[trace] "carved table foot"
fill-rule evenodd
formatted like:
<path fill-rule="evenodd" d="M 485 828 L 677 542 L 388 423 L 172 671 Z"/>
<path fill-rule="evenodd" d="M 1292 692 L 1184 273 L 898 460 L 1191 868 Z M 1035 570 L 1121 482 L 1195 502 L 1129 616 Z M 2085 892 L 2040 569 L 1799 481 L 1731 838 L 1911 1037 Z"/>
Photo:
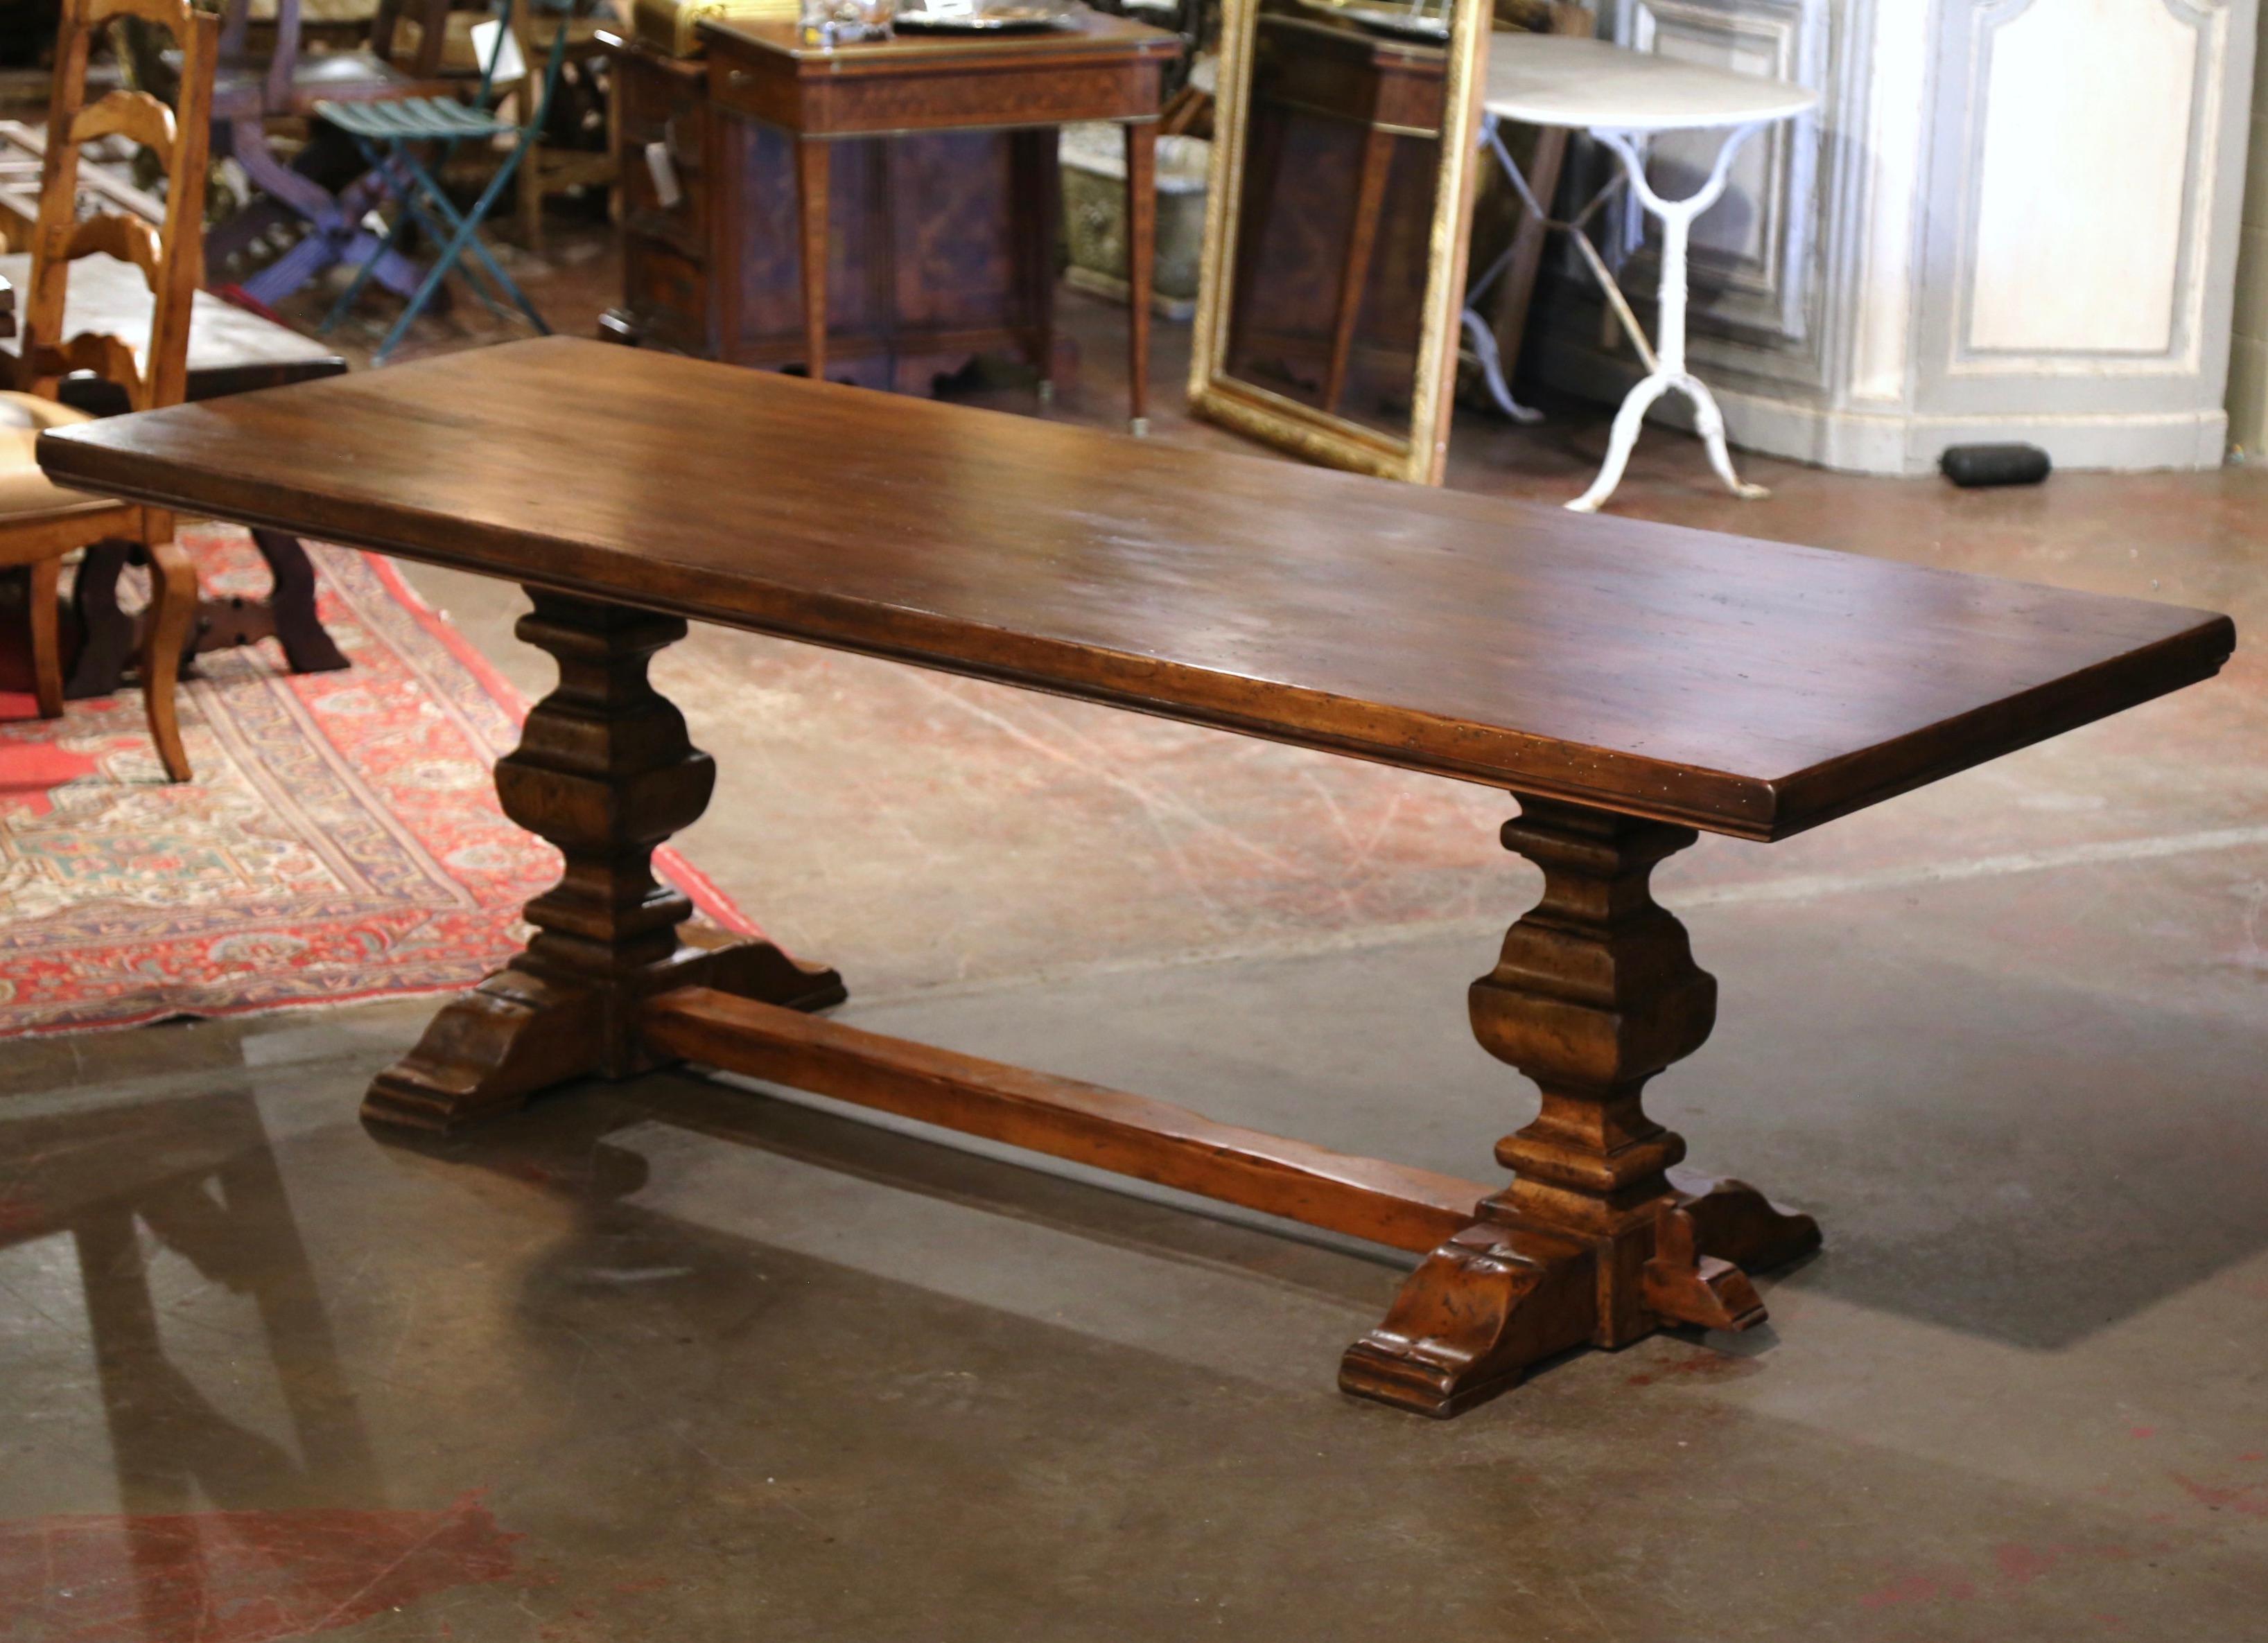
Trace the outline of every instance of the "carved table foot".
<path fill-rule="evenodd" d="M 804 1010 L 841 1002 L 845 988 L 834 971 L 798 962 L 768 942 L 709 944 L 678 928 L 693 913 L 688 899 L 652 876 L 652 851 L 703 812 L 714 782 L 713 761 L 691 747 L 682 716 L 646 679 L 651 656 L 686 633 L 683 620 L 531 590 L 535 607 L 516 631 L 558 659 L 560 685 L 528 715 L 520 746 L 497 765 L 497 795 L 507 817 L 560 847 L 566 862 L 559 884 L 526 906 L 536 935 L 511 965 L 446 1007 L 412 1053 L 374 1081 L 362 1109 L 366 1120 L 446 1132 L 519 1107 L 538 1090 L 578 1076 L 629 1077 L 669 1060 L 641 1041 L 638 1007 L 652 994 L 689 985 Z"/>
<path fill-rule="evenodd" d="M 1505 842 L 1544 869 L 1543 898 L 1506 935 L 1498 968 L 1472 985 L 1469 1001 L 1476 1034 L 1485 1047 L 1535 1080 L 1543 1092 L 1540 1115 L 1496 1149 L 1515 1179 L 1477 1207 L 1480 1219 L 1435 1250 L 1403 1286 L 1386 1319 L 1346 1352 L 1340 1374 L 1343 1390 L 1445 1419 L 1516 1384 L 1528 1366 L 1584 1343 L 1618 1348 L 1669 1324 L 1742 1331 L 1766 1316 L 1747 1272 L 1784 1264 L 1820 1247 L 1816 1222 L 1777 1210 L 1755 1189 L 1730 1181 L 1681 1191 L 1667 1172 L 1685 1155 L 1683 1139 L 1645 1117 L 1640 1091 L 1655 1074 L 1701 1046 L 1714 1023 L 1716 983 L 1693 962 L 1685 929 L 1653 899 L 1647 879 L 1654 864 L 1695 840 L 1692 830 L 1523 796 L 1521 816 L 1504 828 Z"/>
<path fill-rule="evenodd" d="M 1595 1311 L 1594 1273 L 1588 1250 L 1573 1244 L 1555 1248 L 1511 1228 L 1484 1222 L 1466 1229 L 1434 1250 L 1403 1285 L 1383 1323 L 1349 1347 L 1342 1361 L 1338 1384 L 1344 1391 L 1446 1419 L 1517 1384 L 1529 1365 L 1586 1342 L 1592 1333 Z"/>
<path fill-rule="evenodd" d="M 1722 1180 L 1697 1190 L 1689 1184 L 1683 1207 L 1693 1222 L 1700 1251 L 1750 1270 L 1769 1270 L 1787 1265 L 1822 1248 L 1822 1236 L 1815 1218 L 1778 1209 L 1755 1187 L 1736 1180 Z"/>

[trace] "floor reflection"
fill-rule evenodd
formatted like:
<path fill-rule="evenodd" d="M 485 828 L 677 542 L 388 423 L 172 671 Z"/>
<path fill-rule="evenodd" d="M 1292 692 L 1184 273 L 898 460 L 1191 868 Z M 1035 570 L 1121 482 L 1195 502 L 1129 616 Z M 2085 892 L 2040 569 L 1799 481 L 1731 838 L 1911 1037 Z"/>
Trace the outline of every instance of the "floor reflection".
<path fill-rule="evenodd" d="M 512 1546 L 473 1497 L 438 1511 L 391 1510 L 270 1140 L 248 1092 L 223 1092 L 0 1121 L 0 1252 L 68 1237 L 81 1284 L 94 1384 L 115 1464 L 117 1513 L 63 1512 L 0 1523 L 0 1638 L 88 1643 L 257 1643 L 348 1625 L 431 1590 L 510 1571 Z M 194 1296 L 160 1302 L 184 1275 L 164 1271 L 177 1259 L 203 1281 L 251 1301 L 266 1361 L 247 1358 L 232 1332 L 219 1344 L 189 1313 Z M 211 1387 L 231 1404 L 272 1394 L 287 1413 L 288 1438 L 282 1441 L 224 1411 Z"/>

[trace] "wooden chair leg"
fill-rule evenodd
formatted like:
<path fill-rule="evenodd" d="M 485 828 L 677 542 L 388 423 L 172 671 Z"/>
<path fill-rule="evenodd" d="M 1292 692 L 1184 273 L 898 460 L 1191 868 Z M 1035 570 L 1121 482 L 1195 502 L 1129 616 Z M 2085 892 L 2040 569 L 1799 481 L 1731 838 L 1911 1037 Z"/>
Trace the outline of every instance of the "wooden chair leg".
<path fill-rule="evenodd" d="M 533 255 L 541 256 L 542 249 L 544 187 L 544 174 L 540 141 L 530 149 L 522 165 L 518 183 L 518 202 L 525 248 Z"/>
<path fill-rule="evenodd" d="M 195 565 L 178 542 L 169 539 L 148 544 L 153 599 L 152 619 L 148 627 L 140 666 L 151 736 L 170 780 L 188 781 L 193 774 L 180 732 L 176 706 L 180 657 L 197 608 L 198 594 Z"/>
<path fill-rule="evenodd" d="M 40 717 L 51 719 L 62 715 L 64 700 L 57 603 L 61 560 L 59 556 L 35 561 L 29 568 L 28 618 L 37 711 Z"/>

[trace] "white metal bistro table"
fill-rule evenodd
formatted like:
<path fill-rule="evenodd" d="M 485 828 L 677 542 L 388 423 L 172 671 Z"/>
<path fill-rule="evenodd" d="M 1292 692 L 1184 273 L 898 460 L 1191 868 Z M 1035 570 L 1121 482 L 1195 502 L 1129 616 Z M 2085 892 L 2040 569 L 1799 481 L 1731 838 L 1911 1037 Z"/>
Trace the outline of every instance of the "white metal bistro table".
<path fill-rule="evenodd" d="M 1588 491 L 1565 506 L 1575 511 L 1594 512 L 1616 488 L 1646 411 L 1664 393 L 1675 389 L 1689 398 L 1713 470 L 1736 495 L 1755 499 L 1769 493 L 1738 479 L 1727 451 L 1721 414 L 1708 389 L 1687 367 L 1684 348 L 1690 224 L 1722 196 L 1734 158 L 1749 137 L 1768 124 L 1800 115 L 1816 106 L 1816 93 L 1788 83 L 1693 64 L 1580 37 L 1499 32 L 1491 35 L 1480 140 L 1495 156 L 1528 209 L 1551 226 L 1567 231 L 1648 369 L 1616 413 L 1606 461 Z M 1552 222 L 1502 142 L 1498 122 L 1584 129 L 1620 158 L 1624 171 L 1566 223 Z M 1657 340 L 1651 342 L 1585 230 L 1586 224 L 1626 180 L 1638 203 L 1662 223 Z M 1725 134 L 1711 173 L 1700 190 L 1680 201 L 1661 199 L 1646 179 L 1642 141 L 1661 132 L 1715 129 Z M 1493 397 L 1506 414 L 1524 422 L 1538 419 L 1508 392 L 1494 338 L 1476 305 L 1510 260 L 1509 249 L 1469 288 L 1462 322 Z"/>

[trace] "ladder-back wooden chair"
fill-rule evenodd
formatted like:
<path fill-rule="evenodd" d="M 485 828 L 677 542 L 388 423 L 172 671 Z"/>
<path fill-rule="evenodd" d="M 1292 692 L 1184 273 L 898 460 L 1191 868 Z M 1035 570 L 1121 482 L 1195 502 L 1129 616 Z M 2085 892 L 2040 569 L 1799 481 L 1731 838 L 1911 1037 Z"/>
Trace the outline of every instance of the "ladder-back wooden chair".
<path fill-rule="evenodd" d="M 38 467 L 33 449 L 40 430 L 91 419 L 55 400 L 62 378 L 87 370 L 121 385 L 136 411 L 183 400 L 193 298 L 200 282 L 210 93 L 217 59 L 217 23 L 187 0 L 63 0 L 29 290 L 23 304 L 19 380 L 33 391 L 0 395 L 0 567 L 28 567 L 36 701 L 42 717 L 63 712 L 56 595 L 61 561 L 70 552 L 107 540 L 133 541 L 148 554 L 154 605 L 143 651 L 141 674 L 151 732 L 166 772 L 177 781 L 191 775 L 174 711 L 177 673 L 197 598 L 195 568 L 174 539 L 170 513 L 55 486 Z M 164 224 L 106 212 L 79 218 L 78 145 L 112 134 L 126 136 L 163 158 L 167 184 Z M 152 293 L 151 326 L 139 357 L 129 339 L 103 333 L 62 336 L 70 264 L 97 252 L 138 268 Z M 116 90 L 86 102 L 87 62 L 93 40 L 112 20 L 140 18 L 173 33 L 183 63 L 176 108 L 144 92 Z"/>

